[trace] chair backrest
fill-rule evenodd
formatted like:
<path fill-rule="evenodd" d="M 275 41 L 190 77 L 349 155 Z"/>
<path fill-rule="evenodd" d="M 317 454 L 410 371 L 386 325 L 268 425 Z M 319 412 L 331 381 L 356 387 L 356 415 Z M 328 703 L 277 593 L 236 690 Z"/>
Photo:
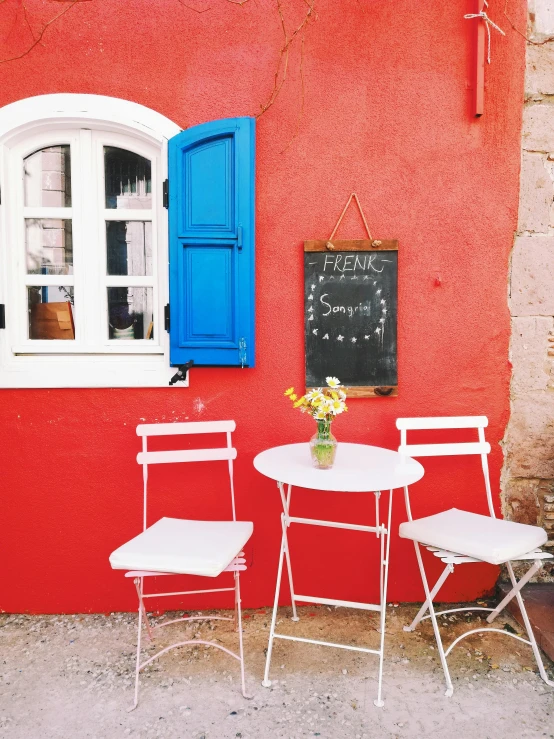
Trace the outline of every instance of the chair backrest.
<path fill-rule="evenodd" d="M 486 416 L 465 416 L 463 417 L 436 417 L 402 418 L 397 419 L 396 425 L 400 432 L 401 441 L 398 450 L 402 455 L 413 457 L 425 457 L 471 455 L 476 455 L 480 456 L 489 512 L 492 518 L 496 518 L 493 505 L 487 456 L 491 450 L 490 444 L 485 441 L 484 429 L 488 426 L 488 420 Z M 450 429 L 477 429 L 478 442 L 408 444 L 407 437 L 407 431 L 426 430 L 447 430 Z M 407 488 L 405 489 L 407 510 L 410 521 L 412 519 Z"/>
<path fill-rule="evenodd" d="M 231 433 L 236 429 L 235 421 L 223 421 L 167 423 L 145 424 L 138 425 L 136 431 L 137 435 L 142 438 L 142 450 L 137 456 L 137 462 L 143 466 L 143 483 L 144 491 L 143 514 L 143 529 L 147 529 L 148 469 L 149 465 L 160 464 L 228 460 L 228 466 L 233 520 L 236 522 L 233 470 L 233 461 L 237 455 L 237 451 L 232 445 Z M 222 447 L 180 450 L 148 451 L 148 438 L 156 436 L 172 436 L 206 434 L 215 434 L 226 433 L 226 445 Z"/>

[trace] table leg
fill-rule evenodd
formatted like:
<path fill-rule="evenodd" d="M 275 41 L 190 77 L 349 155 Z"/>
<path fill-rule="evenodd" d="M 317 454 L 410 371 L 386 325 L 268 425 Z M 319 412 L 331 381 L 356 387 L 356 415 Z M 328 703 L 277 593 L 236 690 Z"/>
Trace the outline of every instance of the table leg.
<path fill-rule="evenodd" d="M 379 666 L 378 681 L 378 694 L 377 698 L 374 702 L 374 706 L 381 707 L 385 706 L 382 697 L 382 679 L 384 655 L 385 621 L 386 620 L 387 592 L 389 561 L 392 514 L 393 490 L 391 489 L 389 495 L 388 515 L 386 541 L 386 552 L 384 560 L 382 555 L 383 549 L 383 538 L 381 541 L 381 580 L 382 584 L 381 593 L 380 632 Z M 376 526 L 381 525 L 377 521 Z"/>
<path fill-rule="evenodd" d="M 376 535 L 379 540 L 380 551 L 379 558 L 380 556 L 379 563 L 380 577 L 379 590 L 380 604 L 383 600 L 383 578 L 384 574 L 383 570 L 384 552 L 384 547 L 385 539 L 383 534 L 380 529 L 380 515 L 379 502 L 381 495 L 381 491 L 374 492 L 376 504 L 376 516 L 375 521 L 376 531 Z"/>
<path fill-rule="evenodd" d="M 278 568 L 276 585 L 270 631 L 266 660 L 263 683 L 261 684 L 265 687 L 271 687 L 271 682 L 269 679 L 269 673 L 272 651 L 279 597 L 284 556 L 286 548 L 286 527 L 285 514 L 283 513 L 281 518 L 283 527 Z"/>
<path fill-rule="evenodd" d="M 292 621 L 297 622 L 299 619 L 296 609 L 296 605 L 294 595 L 294 589 L 291 564 L 288 543 L 287 530 L 289 521 L 285 520 L 284 534 L 285 548 L 285 554 L 291 599 L 291 601 L 293 614 Z M 278 483 L 280 490 L 284 508 L 285 516 L 288 517 L 289 513 L 291 497 L 291 485 L 288 484 L 286 499 L 282 487 L 282 483 Z"/>

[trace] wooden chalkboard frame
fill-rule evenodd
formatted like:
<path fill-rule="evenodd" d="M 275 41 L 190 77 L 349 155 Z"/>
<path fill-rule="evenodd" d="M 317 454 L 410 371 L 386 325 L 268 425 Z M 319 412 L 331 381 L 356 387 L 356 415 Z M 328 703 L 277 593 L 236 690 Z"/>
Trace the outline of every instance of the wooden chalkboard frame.
<path fill-rule="evenodd" d="M 363 239 L 365 240 L 333 240 L 332 242 L 327 240 L 310 240 L 304 242 L 304 252 L 320 252 L 347 251 L 358 252 L 391 251 L 398 251 L 398 239 L 376 240 Z M 348 398 L 381 397 L 393 397 L 398 396 L 398 385 L 391 386 L 347 386 L 344 388 Z M 306 392 L 314 388 L 306 387 Z"/>

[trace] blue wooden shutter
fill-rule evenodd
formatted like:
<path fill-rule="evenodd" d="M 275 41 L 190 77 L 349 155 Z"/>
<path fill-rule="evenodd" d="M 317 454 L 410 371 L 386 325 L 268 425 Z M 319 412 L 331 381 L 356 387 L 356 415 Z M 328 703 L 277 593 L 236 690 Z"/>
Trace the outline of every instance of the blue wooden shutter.
<path fill-rule="evenodd" d="M 254 366 L 254 178 L 255 118 L 241 117 L 202 124 L 183 131 L 169 141 L 169 203 L 170 317 L 170 363 L 174 366 L 192 360 L 199 365 Z"/>

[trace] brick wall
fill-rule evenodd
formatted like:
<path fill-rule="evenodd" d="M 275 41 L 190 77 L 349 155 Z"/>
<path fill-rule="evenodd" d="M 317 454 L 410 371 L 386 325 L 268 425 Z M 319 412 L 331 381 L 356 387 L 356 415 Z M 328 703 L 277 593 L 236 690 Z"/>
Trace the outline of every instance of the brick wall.
<path fill-rule="evenodd" d="M 518 226 L 512 255 L 509 288 L 509 301 L 512 320 L 511 355 L 513 370 L 511 386 L 511 414 L 504 441 L 505 462 L 502 476 L 504 515 L 509 519 L 543 526 L 549 533 L 549 546 L 554 552 L 554 5 L 548 0 L 532 0 L 529 4 L 529 18 L 526 73 L 522 136 L 521 188 Z M 541 579 L 554 581 L 554 565 L 549 564 L 542 570 Z"/>

